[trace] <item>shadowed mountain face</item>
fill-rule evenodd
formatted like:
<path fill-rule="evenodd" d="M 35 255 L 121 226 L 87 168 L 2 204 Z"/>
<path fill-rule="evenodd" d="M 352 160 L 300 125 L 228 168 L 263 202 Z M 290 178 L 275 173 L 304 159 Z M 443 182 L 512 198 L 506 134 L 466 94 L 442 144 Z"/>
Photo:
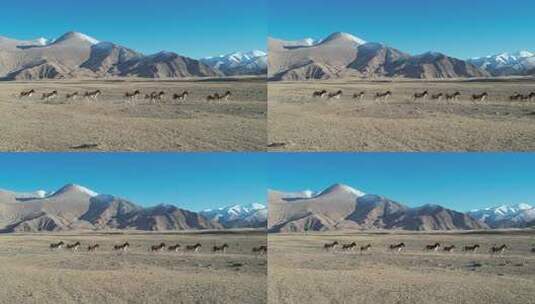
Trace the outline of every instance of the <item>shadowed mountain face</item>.
<path fill-rule="evenodd" d="M 68 185 L 49 195 L 44 195 L 40 192 L 35 194 L 21 194 L 0 190 L 0 232 L 28 232 L 78 230 L 102 230 L 119 229 L 157 231 L 176 230 L 215 229 L 223 228 L 220 224 L 209 220 L 197 213 L 167 205 L 161 205 L 149 208 L 144 208 L 128 201 L 111 195 L 100 195 L 86 188 L 76 185 Z"/>
<path fill-rule="evenodd" d="M 312 196 L 299 197 L 294 194 L 287 196 L 284 192 L 270 191 L 269 196 L 269 210 L 268 227 L 271 232 L 294 232 L 311 231 L 388 229 L 421 231 L 440 230 L 460 230 L 483 229 L 488 228 L 486 224 L 482 223 L 463 213 L 435 205 L 427 205 L 416 208 L 412 208 L 380 196 L 363 193 L 348 186 L 339 184 L 330 187 L 326 190 Z"/>
<path fill-rule="evenodd" d="M 164 52 L 147 56 L 125 47 L 108 42 L 100 42 L 95 39 L 81 33 L 69 32 L 57 39 L 51 43 L 40 41 L 22 41 L 0 37 L 0 79 L 11 80 L 58 79 L 90 77 L 133 77 L 156 78 L 207 77 L 222 76 L 222 72 L 199 61 L 170 52 Z"/>
<path fill-rule="evenodd" d="M 310 38 L 300 41 L 285 41 L 277 39 L 269 39 L 268 43 L 269 51 L 269 61 L 268 74 L 271 79 L 278 80 L 334 79 L 348 77 L 376 78 L 383 77 L 396 77 L 426 79 L 447 78 L 486 77 L 491 75 L 487 72 L 468 62 L 438 53 L 427 53 L 417 56 L 413 56 L 388 46 L 377 43 L 368 43 L 359 38 L 346 33 L 335 33 L 323 40 L 316 42 Z"/>

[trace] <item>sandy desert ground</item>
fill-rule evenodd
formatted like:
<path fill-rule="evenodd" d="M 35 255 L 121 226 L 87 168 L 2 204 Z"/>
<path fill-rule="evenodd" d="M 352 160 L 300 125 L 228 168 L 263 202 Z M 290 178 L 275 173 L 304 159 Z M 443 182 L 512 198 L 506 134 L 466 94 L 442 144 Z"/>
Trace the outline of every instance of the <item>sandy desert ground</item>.
<path fill-rule="evenodd" d="M 0 303 L 184 303 L 241 303 L 245 304 L 266 303 L 267 257 L 253 254 L 250 248 L 266 244 L 266 234 L 258 232 L 240 233 L 212 234 L 86 234 L 73 235 L 59 234 L 35 235 L 0 235 L 0 276 L 2 280 L 0 291 Z M 161 242 L 168 244 L 192 244 L 199 242 L 204 246 L 199 253 L 180 254 L 172 252 L 150 253 L 147 248 Z M 73 253 L 66 249 L 51 251 L 48 244 L 59 240 L 70 242 L 80 241 L 83 245 L 79 252 Z M 113 244 L 128 242 L 132 245 L 128 253 L 122 254 L 112 251 Z M 213 254 L 210 247 L 227 242 L 230 246 L 226 254 Z M 89 243 L 98 243 L 102 247 L 93 253 L 88 253 L 86 248 Z"/>
<path fill-rule="evenodd" d="M 354 81 L 269 82 L 269 113 L 268 117 L 269 141 L 272 150 L 283 151 L 485 151 L 524 151 L 535 150 L 535 102 L 525 102 L 509 101 L 509 96 L 515 93 L 528 94 L 535 91 L 535 79 L 504 79 L 489 81 Z M 462 95 L 458 101 L 412 100 L 412 94 L 428 90 L 431 94 L 460 92 Z M 343 89 L 344 95 L 340 100 L 331 100 L 312 98 L 312 92 L 322 89 L 332 92 Z M 378 92 L 384 92 L 388 90 L 392 91 L 393 97 L 387 101 L 374 101 L 373 96 Z M 485 102 L 472 102 L 469 97 L 473 94 L 479 94 L 486 91 L 490 96 Z M 352 100 L 353 93 L 367 92 L 363 101 Z"/>
<path fill-rule="evenodd" d="M 240 78 L 240 79 L 200 81 L 90 81 L 0 82 L 0 150 L 5 151 L 167 151 L 248 151 L 265 150 L 266 141 L 267 91 L 266 82 L 262 79 Z M 156 105 L 142 97 L 132 104 L 127 104 L 124 93 L 141 90 L 143 94 L 162 90 L 167 93 L 166 100 Z M 103 94 L 98 101 L 92 102 L 79 98 L 74 101 L 66 101 L 65 94 L 77 91 L 81 93 L 101 89 Z M 217 92 L 222 95 L 227 89 L 234 93 L 229 103 L 206 102 L 206 96 Z M 186 101 L 178 102 L 172 101 L 171 95 L 188 90 L 191 94 Z M 47 102 L 40 100 L 43 92 L 59 91 L 59 97 Z M 20 99 L 16 97 L 20 92 L 33 88 L 38 93 L 30 98 Z"/>
<path fill-rule="evenodd" d="M 339 233 L 279 235 L 269 235 L 269 246 L 268 302 L 273 303 L 362 303 L 379 304 L 383 303 L 414 304 L 453 304 L 468 303 L 472 304 L 509 303 L 535 303 L 535 253 L 529 252 L 535 244 L 535 230 L 527 233 L 482 234 L 401 234 L 397 233 L 371 234 L 362 233 L 350 234 Z M 483 247 L 479 253 L 464 253 L 459 251 L 452 253 L 436 252 L 424 252 L 423 247 L 436 242 L 449 245 L 462 246 L 477 243 Z M 333 251 L 329 252 L 323 249 L 323 244 L 337 240 L 343 244 L 355 241 L 359 247 L 369 243 L 373 246 L 369 253 Z M 512 248 L 501 257 L 492 256 L 488 253 L 489 247 L 504 242 Z M 404 241 L 408 249 L 400 254 L 387 252 L 386 247 L 390 244 Z"/>

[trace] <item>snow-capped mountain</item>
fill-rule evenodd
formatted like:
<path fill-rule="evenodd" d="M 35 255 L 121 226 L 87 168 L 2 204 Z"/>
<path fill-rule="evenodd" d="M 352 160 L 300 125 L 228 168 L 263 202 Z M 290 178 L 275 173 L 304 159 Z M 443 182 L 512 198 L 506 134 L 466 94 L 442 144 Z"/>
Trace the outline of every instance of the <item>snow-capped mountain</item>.
<path fill-rule="evenodd" d="M 248 52 L 236 52 L 224 55 L 203 58 L 200 61 L 209 66 L 217 69 L 223 72 L 224 74 L 229 76 L 234 75 L 259 75 L 267 73 L 267 55 L 264 51 L 255 50 Z"/>
<path fill-rule="evenodd" d="M 476 66 L 485 70 L 495 76 L 524 75 L 533 73 L 535 69 L 535 53 L 527 51 L 519 51 L 512 53 L 503 53 L 489 56 L 470 59 L 468 61 Z"/>
<path fill-rule="evenodd" d="M 264 227 L 267 222 L 267 208 L 264 204 L 253 203 L 252 204 L 244 205 L 237 204 L 215 209 L 207 209 L 200 212 L 201 215 L 210 220 L 218 223 L 222 225 L 226 228 L 253 227 Z"/>
<path fill-rule="evenodd" d="M 469 212 L 472 217 L 481 221 L 493 228 L 519 228 L 524 227 L 535 221 L 535 207 L 524 203 L 518 204 L 507 204 L 495 207 L 473 210 Z"/>

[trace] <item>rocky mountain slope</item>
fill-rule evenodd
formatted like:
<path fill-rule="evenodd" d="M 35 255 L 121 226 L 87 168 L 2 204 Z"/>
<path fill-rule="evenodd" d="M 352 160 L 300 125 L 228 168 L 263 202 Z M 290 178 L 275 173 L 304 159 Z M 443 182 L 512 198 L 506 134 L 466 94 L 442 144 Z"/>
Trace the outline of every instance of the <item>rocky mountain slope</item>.
<path fill-rule="evenodd" d="M 469 59 L 468 62 L 488 72 L 493 76 L 530 75 L 535 75 L 535 53 L 527 51 L 519 51 L 514 53 L 504 53 L 483 57 Z"/>
<path fill-rule="evenodd" d="M 485 223 L 492 228 L 522 228 L 530 226 L 535 223 L 535 207 L 528 204 L 509 204 L 493 207 L 473 210 L 468 213 L 473 217 Z"/>
<path fill-rule="evenodd" d="M 334 79 L 348 77 L 372 78 L 391 77 L 427 79 L 477 77 L 488 77 L 489 73 L 468 62 L 439 53 L 431 52 L 415 56 L 403 52 L 380 43 L 367 42 L 348 33 L 335 33 L 324 39 L 317 41 L 310 39 L 295 41 L 286 41 L 272 38 L 268 40 L 269 55 L 268 77 L 273 80 Z"/>
<path fill-rule="evenodd" d="M 70 184 L 63 187 L 59 190 L 50 194 L 44 194 L 41 190 L 33 195 L 29 193 L 21 194 L 0 189 L 0 232 L 27 232 L 50 231 L 83 230 L 103 230 L 118 229 L 155 231 L 178 230 L 213 229 L 219 229 L 223 226 L 206 218 L 200 214 L 168 205 L 160 205 L 153 207 L 145 208 L 115 196 L 98 194 L 84 187 Z"/>
<path fill-rule="evenodd" d="M 170 78 L 197 77 L 207 77 L 222 76 L 224 73 L 197 60 L 169 52 L 162 52 L 147 56 L 125 47 L 109 42 L 101 42 L 85 34 L 74 32 L 70 32 L 51 42 L 42 39 L 34 41 L 21 41 L 0 36 L 0 79 L 9 80 L 58 79 L 74 78 L 119 77 Z"/>
<path fill-rule="evenodd" d="M 440 230 L 460 230 L 483 229 L 488 228 L 486 224 L 480 222 L 466 214 L 436 205 L 426 205 L 416 208 L 412 208 L 381 196 L 363 193 L 346 185 L 336 184 L 317 194 L 309 197 L 287 196 L 282 192 L 274 191 L 269 192 L 269 210 L 268 227 L 271 232 L 298 232 L 307 231 L 354 230 L 387 229 L 423 231 Z"/>
<path fill-rule="evenodd" d="M 256 51 L 244 52 L 237 52 L 219 56 L 203 58 L 199 61 L 215 69 L 217 69 L 229 76 L 238 75 L 263 75 L 267 74 L 267 59 L 268 55 L 264 51 L 254 50 Z"/>
<path fill-rule="evenodd" d="M 238 204 L 215 209 L 209 209 L 201 211 L 200 214 L 206 218 L 221 225 L 226 228 L 241 228 L 245 227 L 258 228 L 265 228 L 267 224 L 267 207 L 261 204 L 253 203 L 254 204 L 242 205 Z"/>

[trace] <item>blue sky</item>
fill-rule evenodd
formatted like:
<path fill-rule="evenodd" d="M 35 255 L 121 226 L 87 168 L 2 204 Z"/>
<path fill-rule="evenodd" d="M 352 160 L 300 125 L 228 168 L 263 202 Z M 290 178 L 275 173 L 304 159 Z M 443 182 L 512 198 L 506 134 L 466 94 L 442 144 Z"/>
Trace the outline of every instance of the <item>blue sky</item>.
<path fill-rule="evenodd" d="M 234 203 L 265 203 L 267 183 L 266 156 L 262 154 L 230 153 L 62 153 L 0 153 L 0 189 L 20 191 L 34 191 L 39 189 L 53 191 L 68 183 L 80 184 L 100 193 L 116 195 L 145 206 L 150 206 L 161 203 L 171 203 L 190 210 L 201 210 L 207 208 L 220 207 Z"/>
<path fill-rule="evenodd" d="M 367 193 L 382 195 L 410 206 L 417 206 L 429 203 L 435 203 L 461 211 L 466 211 L 476 208 L 489 207 L 504 203 L 535 203 L 535 154 L 449 153 L 318 153 L 298 154 L 270 154 L 270 187 L 277 190 L 290 191 L 310 190 L 319 191 L 335 183 L 344 183 Z"/>
<path fill-rule="evenodd" d="M 196 58 L 238 51 L 246 51 L 254 49 L 266 50 L 267 20 L 266 0 L 115 0 L 24 0 L 22 1 L 3 1 L 1 8 L 0 35 L 20 39 L 32 39 L 41 36 L 48 38 L 56 38 L 68 31 L 77 31 L 85 33 L 102 41 L 111 41 L 148 54 L 164 50 L 171 51 Z"/>
<path fill-rule="evenodd" d="M 445 1 L 433 0 L 383 0 L 379 1 L 351 0 L 270 0 L 268 4 L 269 10 L 269 28 L 270 36 L 286 39 L 298 39 L 306 37 L 321 38 L 338 31 L 349 32 L 367 41 L 382 42 L 406 52 L 417 54 L 429 51 L 439 51 L 462 59 L 524 49 L 535 51 L 535 16 L 535 0 L 449 0 Z"/>

